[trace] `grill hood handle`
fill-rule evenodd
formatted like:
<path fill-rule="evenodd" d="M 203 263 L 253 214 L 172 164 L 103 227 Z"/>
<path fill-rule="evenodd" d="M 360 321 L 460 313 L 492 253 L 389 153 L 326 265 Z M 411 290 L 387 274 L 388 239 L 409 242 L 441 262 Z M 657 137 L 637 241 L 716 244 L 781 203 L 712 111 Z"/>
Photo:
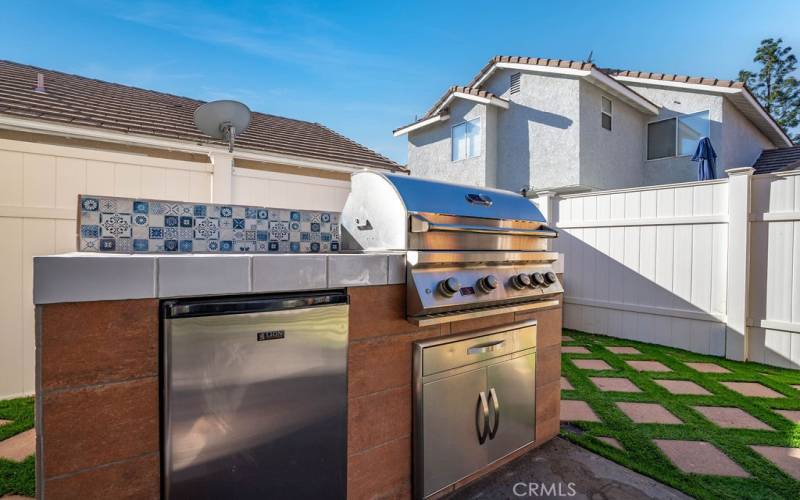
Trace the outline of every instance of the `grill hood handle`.
<path fill-rule="evenodd" d="M 489 226 L 439 223 L 432 222 L 420 214 L 413 214 L 411 217 L 411 232 L 420 233 L 436 231 L 457 232 L 474 233 L 498 235 L 536 236 L 546 238 L 555 238 L 559 235 L 557 231 L 545 225 L 541 226 L 537 229 L 513 228 Z"/>

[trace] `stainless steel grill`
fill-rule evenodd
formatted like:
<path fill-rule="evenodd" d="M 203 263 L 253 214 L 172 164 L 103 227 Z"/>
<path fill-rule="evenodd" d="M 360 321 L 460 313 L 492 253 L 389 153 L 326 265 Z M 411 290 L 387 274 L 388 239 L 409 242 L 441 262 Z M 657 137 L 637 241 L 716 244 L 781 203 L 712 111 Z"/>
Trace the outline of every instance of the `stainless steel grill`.
<path fill-rule="evenodd" d="M 530 200 L 512 192 L 452 184 L 405 176 L 364 171 L 353 175 L 350 194 L 342 214 L 343 244 L 346 250 L 371 251 L 403 250 L 407 255 L 407 317 L 420 326 L 514 311 L 547 307 L 558 303 L 555 296 L 564 290 L 552 268 L 558 254 L 547 251 L 547 239 L 557 237 L 557 232 L 548 226 L 540 211 Z"/>

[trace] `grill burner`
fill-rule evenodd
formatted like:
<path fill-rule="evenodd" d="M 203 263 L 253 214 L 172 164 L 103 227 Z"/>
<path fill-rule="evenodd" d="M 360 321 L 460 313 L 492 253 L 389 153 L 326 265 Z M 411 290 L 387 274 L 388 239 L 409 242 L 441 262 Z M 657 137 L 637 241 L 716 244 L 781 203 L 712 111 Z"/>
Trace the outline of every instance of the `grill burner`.
<path fill-rule="evenodd" d="M 407 314 L 409 321 L 422 325 L 558 305 L 555 295 L 564 291 L 552 267 L 558 254 L 547 251 L 547 239 L 557 237 L 557 232 L 546 226 L 544 217 L 531 201 L 513 192 L 451 184 L 406 176 L 365 171 L 352 175 L 351 192 L 342 214 L 343 246 L 346 250 L 371 251 L 401 250 L 407 253 Z"/>

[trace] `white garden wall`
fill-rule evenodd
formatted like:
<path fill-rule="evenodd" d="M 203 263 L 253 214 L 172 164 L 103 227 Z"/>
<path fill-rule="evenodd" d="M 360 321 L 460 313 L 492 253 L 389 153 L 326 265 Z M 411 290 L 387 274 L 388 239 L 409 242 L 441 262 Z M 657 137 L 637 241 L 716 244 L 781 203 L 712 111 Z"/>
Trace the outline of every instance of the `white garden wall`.
<path fill-rule="evenodd" d="M 32 256 L 76 251 L 77 197 L 78 193 L 184 201 L 210 202 L 215 197 L 236 203 L 340 211 L 350 187 L 348 182 L 233 167 L 229 193 L 213 192 L 213 164 L 156 158 L 139 155 L 0 139 L 0 230 L 4 240 L 0 248 L 0 393 L 0 399 L 34 393 L 34 308 L 32 302 Z M 217 182 L 218 191 L 226 185 Z"/>
<path fill-rule="evenodd" d="M 800 367 L 800 185 L 800 172 L 751 176 L 751 169 L 742 169 L 729 179 L 560 196 L 544 195 L 538 201 L 548 213 L 549 219 L 561 232 L 552 248 L 565 254 L 565 324 L 567 328 L 678 347 L 700 353 L 748 359 L 780 366 Z M 746 333 L 737 318 L 748 318 Z M 753 193 L 749 212 L 747 193 Z M 750 293 L 737 293 L 744 286 Z M 746 243 L 749 228 L 751 245 Z"/>

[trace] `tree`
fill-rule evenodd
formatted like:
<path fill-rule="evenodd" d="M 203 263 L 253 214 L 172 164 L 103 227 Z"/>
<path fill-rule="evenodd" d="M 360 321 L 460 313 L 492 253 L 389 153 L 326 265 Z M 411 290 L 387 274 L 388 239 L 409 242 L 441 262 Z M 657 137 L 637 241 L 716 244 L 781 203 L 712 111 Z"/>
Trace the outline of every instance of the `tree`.
<path fill-rule="evenodd" d="M 761 41 L 761 45 L 757 49 L 753 61 L 762 65 L 755 73 L 745 69 L 739 72 L 739 81 L 745 83 L 766 110 L 796 143 L 800 140 L 800 134 L 795 133 L 793 137 L 790 132 L 800 124 L 800 81 L 793 75 L 797 66 L 797 60 L 790 47 L 782 46 L 783 42 L 781 38 L 775 39 L 769 38 Z"/>

